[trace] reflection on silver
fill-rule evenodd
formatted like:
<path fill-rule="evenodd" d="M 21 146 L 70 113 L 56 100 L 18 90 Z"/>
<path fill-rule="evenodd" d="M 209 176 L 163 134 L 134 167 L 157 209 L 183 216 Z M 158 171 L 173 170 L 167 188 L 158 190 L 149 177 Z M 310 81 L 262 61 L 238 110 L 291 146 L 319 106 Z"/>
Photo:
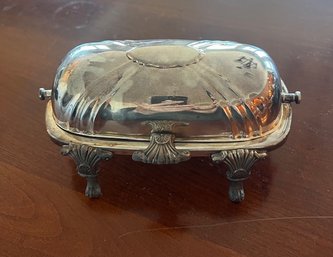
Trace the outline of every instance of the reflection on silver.
<path fill-rule="evenodd" d="M 128 138 L 135 136 L 144 140 L 149 137 L 149 131 L 140 124 L 142 120 L 172 120 L 189 122 L 191 126 L 174 131 L 178 138 L 189 138 L 197 140 L 218 136 L 224 140 L 248 140 L 270 133 L 280 118 L 281 94 L 282 89 L 279 75 L 271 58 L 262 50 L 253 46 L 226 41 L 155 40 L 157 41 L 108 41 L 81 45 L 70 52 L 59 67 L 53 88 L 52 100 L 55 119 L 60 127 L 70 132 L 88 136 Z M 161 97 L 159 102 L 151 102 L 152 97 Z M 217 123 L 212 127 L 210 123 Z"/>

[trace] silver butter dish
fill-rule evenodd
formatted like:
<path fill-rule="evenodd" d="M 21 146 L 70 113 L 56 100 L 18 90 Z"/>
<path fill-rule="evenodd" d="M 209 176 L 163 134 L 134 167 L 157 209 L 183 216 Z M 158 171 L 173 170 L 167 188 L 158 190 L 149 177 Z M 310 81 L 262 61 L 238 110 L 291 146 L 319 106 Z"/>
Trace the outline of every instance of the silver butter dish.
<path fill-rule="evenodd" d="M 224 162 L 228 168 L 226 174 L 230 182 L 229 196 L 232 201 L 239 202 L 244 199 L 243 181 L 250 175 L 250 168 L 257 160 L 265 157 L 268 151 L 280 145 L 289 133 L 292 115 L 290 102 L 300 103 L 301 92 L 289 93 L 280 76 L 274 63 L 266 52 L 254 46 L 226 41 L 154 40 L 145 40 L 129 41 L 105 41 L 80 45 L 69 52 L 58 69 L 52 90 L 41 88 L 39 92 L 40 99 L 49 99 L 46 110 L 46 125 L 49 135 L 62 146 L 61 153 L 75 159 L 79 175 L 87 178 L 86 196 L 94 198 L 102 195 L 97 179 L 99 161 L 112 158 L 112 154 L 130 154 L 133 160 L 154 164 L 173 164 L 183 161 L 189 160 L 191 156 L 209 156 L 216 163 Z"/>

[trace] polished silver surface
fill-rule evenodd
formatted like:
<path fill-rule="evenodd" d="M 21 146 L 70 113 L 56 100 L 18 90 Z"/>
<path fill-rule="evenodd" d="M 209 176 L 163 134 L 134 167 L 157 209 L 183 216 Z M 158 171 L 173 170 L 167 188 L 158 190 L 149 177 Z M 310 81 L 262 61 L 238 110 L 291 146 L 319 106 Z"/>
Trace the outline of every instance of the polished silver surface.
<path fill-rule="evenodd" d="M 142 125 L 142 121 L 157 120 L 187 121 L 189 126 L 176 128 L 173 132 L 176 136 L 176 141 L 187 140 L 204 141 L 208 138 L 219 141 L 251 140 L 272 132 L 281 118 L 281 81 L 274 63 L 265 51 L 253 46 L 227 41 L 152 40 L 148 41 L 106 41 L 81 45 L 70 51 L 58 69 L 52 92 L 52 105 L 56 122 L 61 128 L 73 133 L 87 136 L 124 139 L 149 140 L 151 132 L 147 126 Z"/>

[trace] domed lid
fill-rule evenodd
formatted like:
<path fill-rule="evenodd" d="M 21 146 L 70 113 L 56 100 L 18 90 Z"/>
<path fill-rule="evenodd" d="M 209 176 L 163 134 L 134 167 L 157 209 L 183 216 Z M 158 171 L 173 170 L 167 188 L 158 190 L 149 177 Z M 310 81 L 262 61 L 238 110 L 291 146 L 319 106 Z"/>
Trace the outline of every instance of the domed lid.
<path fill-rule="evenodd" d="M 70 132 L 91 136 L 100 137 L 148 139 L 150 128 L 143 125 L 143 121 L 160 120 L 187 121 L 188 126 L 176 129 L 177 138 L 191 138 L 195 140 L 210 137 L 218 140 L 231 139 L 248 140 L 269 132 L 278 120 L 281 101 L 281 82 L 277 71 L 273 62 L 266 52 L 256 47 L 227 41 L 151 40 L 153 41 L 106 41 L 81 45 L 72 50 L 63 61 L 58 70 L 52 92 L 52 101 L 55 120 L 60 127 Z"/>

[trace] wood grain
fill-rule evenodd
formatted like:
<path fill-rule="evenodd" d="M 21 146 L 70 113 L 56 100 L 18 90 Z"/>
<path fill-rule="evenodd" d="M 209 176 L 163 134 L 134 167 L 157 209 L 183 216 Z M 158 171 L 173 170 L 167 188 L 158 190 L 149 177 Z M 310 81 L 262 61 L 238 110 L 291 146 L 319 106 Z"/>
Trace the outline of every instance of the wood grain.
<path fill-rule="evenodd" d="M 179 1 L 117 0 L 113 1 L 17 0 L 2 0 L 0 4 L 0 185 L 0 256 L 165 256 L 220 256 L 277 257 L 286 256 L 329 257 L 333 251 L 333 200 L 332 194 L 333 178 L 333 92 L 332 88 L 333 78 L 333 2 L 326 0 L 279 0 L 242 0 Z M 129 156 L 116 156 L 112 161 L 103 163 L 100 179 L 104 195 L 100 200 L 87 200 L 83 194 L 85 181 L 76 175 L 73 162 L 59 154 L 59 147 L 50 141 L 45 130 L 44 119 L 45 104 L 37 99 L 38 87 L 51 87 L 56 69 L 66 52 L 79 43 L 109 39 L 146 39 L 150 38 L 176 38 L 233 40 L 256 45 L 266 50 L 274 59 L 286 84 L 291 91 L 298 89 L 303 93 L 303 103 L 293 108 L 293 123 L 289 138 L 283 146 L 270 154 L 269 158 L 256 164 L 251 177 L 246 183 L 246 200 L 240 204 L 232 204 L 227 198 L 227 184 L 224 174 L 226 167 L 213 165 L 207 158 L 194 158 L 178 165 L 156 166 L 132 162 Z"/>

